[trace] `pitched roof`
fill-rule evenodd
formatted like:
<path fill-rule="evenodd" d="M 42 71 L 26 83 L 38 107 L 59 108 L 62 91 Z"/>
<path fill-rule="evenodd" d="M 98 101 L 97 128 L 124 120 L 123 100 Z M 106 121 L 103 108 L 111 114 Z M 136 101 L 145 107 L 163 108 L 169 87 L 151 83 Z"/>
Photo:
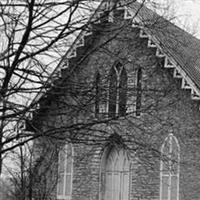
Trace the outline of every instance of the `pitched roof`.
<path fill-rule="evenodd" d="M 144 6 L 141 9 L 141 4 L 135 2 L 129 10 L 132 14 L 136 13 L 140 9 L 137 16 L 137 20 L 142 22 L 142 25 L 149 39 L 154 41 L 157 47 L 163 51 L 164 55 L 168 57 L 172 62 L 176 70 L 181 74 L 182 78 L 186 78 L 189 85 L 190 83 L 192 88 L 193 86 L 196 93 L 200 94 L 200 40 L 196 38 L 187 32 L 180 28 L 170 22 Z"/>
<path fill-rule="evenodd" d="M 148 38 L 148 47 L 157 48 L 156 56 L 165 58 L 165 68 L 174 68 L 174 78 L 182 78 L 182 89 L 191 89 L 192 99 L 200 100 L 200 40 L 173 24 L 138 2 L 135 2 L 130 5 L 121 7 L 123 5 L 119 5 L 118 9 L 124 9 L 124 20 L 129 19 L 133 20 L 132 27 L 138 26 L 141 30 L 139 37 Z M 76 57 L 76 48 L 84 45 L 84 37 L 93 34 L 88 30 L 88 26 L 86 26 L 86 29 L 80 32 L 76 39 L 49 79 L 51 81 L 52 77 L 63 69 L 68 67 L 68 60 L 71 58 Z M 103 4 L 106 1 L 104 0 L 97 9 L 88 21 L 88 25 L 96 20 L 102 12 Z M 43 93 L 43 91 L 36 96 L 33 102 L 34 104 L 39 100 Z M 110 21 L 113 21 L 112 16 L 114 15 L 110 15 Z"/>

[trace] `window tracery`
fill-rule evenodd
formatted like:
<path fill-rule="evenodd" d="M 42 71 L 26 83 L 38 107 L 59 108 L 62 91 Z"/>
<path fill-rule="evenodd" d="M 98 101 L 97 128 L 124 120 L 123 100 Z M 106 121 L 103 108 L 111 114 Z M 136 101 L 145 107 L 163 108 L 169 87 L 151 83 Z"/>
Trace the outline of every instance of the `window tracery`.
<path fill-rule="evenodd" d="M 169 135 L 165 140 L 161 148 L 162 157 L 161 158 L 161 168 L 160 175 L 161 173 L 160 182 L 160 200 L 178 200 L 179 198 L 179 167 L 180 159 L 180 149 L 177 138 L 172 134 L 169 134 Z"/>
<path fill-rule="evenodd" d="M 116 147 L 112 147 L 109 151 L 106 152 L 104 156 L 103 161 L 101 172 L 101 185 L 102 189 L 101 194 L 101 200 L 128 200 L 129 198 L 129 194 L 130 174 L 130 162 L 127 153 L 124 149 L 117 149 Z"/>
<path fill-rule="evenodd" d="M 61 149 L 59 153 L 58 164 L 58 174 L 57 193 L 57 199 L 64 200 L 62 199 L 69 200 L 71 199 L 72 189 L 72 180 L 73 168 L 73 164 L 72 145 L 70 144 L 66 144 L 63 149 Z"/>
<path fill-rule="evenodd" d="M 125 69 L 119 61 L 118 63 L 114 65 L 111 69 L 110 73 L 109 86 L 109 96 L 108 109 L 109 117 L 124 116 L 126 113 L 127 92 L 127 74 Z"/>

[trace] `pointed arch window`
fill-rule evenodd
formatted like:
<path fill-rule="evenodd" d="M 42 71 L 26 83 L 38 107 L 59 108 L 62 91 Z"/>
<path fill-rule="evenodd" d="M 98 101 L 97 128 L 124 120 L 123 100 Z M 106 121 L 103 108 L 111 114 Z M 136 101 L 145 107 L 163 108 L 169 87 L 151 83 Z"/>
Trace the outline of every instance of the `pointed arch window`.
<path fill-rule="evenodd" d="M 137 83 L 136 88 L 137 92 L 136 97 L 136 116 L 140 116 L 141 112 L 141 108 L 142 92 L 142 70 L 140 67 L 137 71 Z"/>
<path fill-rule="evenodd" d="M 101 173 L 101 200 L 129 200 L 129 192 L 130 186 L 129 188 L 130 178 L 130 162 L 127 153 L 124 149 L 117 149 L 116 147 L 112 147 L 112 148 L 106 151 L 104 155 L 102 164 Z"/>
<path fill-rule="evenodd" d="M 169 134 L 169 135 L 165 140 L 161 148 L 162 157 L 161 158 L 161 169 L 160 174 L 161 172 L 160 187 L 160 200 L 178 200 L 179 198 L 179 173 L 180 153 L 180 149 L 177 138 L 172 134 Z"/>
<path fill-rule="evenodd" d="M 61 149 L 59 153 L 58 164 L 58 174 L 57 193 L 57 199 L 60 200 L 62 199 L 69 200 L 71 199 L 72 189 L 72 182 L 73 164 L 73 163 L 72 144 L 66 144 L 63 149 Z"/>
<path fill-rule="evenodd" d="M 95 117 L 98 117 L 99 112 L 100 100 L 100 92 L 101 94 L 100 89 L 100 74 L 98 71 L 95 76 Z"/>
<path fill-rule="evenodd" d="M 127 74 L 125 69 L 119 61 L 118 63 L 114 65 L 111 69 L 110 73 L 109 88 L 109 96 L 108 109 L 109 117 L 122 116 L 124 116 L 126 113 L 127 92 Z"/>

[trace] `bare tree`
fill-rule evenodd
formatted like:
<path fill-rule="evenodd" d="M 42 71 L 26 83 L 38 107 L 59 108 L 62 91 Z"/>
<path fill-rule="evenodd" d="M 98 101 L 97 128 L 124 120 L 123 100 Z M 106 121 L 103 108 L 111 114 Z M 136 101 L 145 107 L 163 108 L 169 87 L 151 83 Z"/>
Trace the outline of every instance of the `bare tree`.
<path fill-rule="evenodd" d="M 1 99 L 0 134 L 0 143 L 1 161 L 2 155 L 16 147 L 21 143 L 22 144 L 34 138 L 34 136 L 26 134 L 25 135 L 19 134 L 16 130 L 17 122 L 28 117 L 28 113 L 31 109 L 35 109 L 37 102 L 31 102 L 38 92 L 44 93 L 51 86 L 47 80 L 56 66 L 60 63 L 69 47 L 77 34 L 81 31 L 89 31 L 88 20 L 97 8 L 97 5 L 82 0 L 74 1 L 65 1 L 33 0 L 13 1 L 3 0 L 0 4 L 0 10 L 1 16 L 0 23 L 1 45 L 0 62 L 1 80 L 0 93 Z M 58 78 L 57 75 L 51 79 Z M 21 137 L 27 139 L 19 139 Z"/>
<path fill-rule="evenodd" d="M 134 40 L 124 34 L 129 31 L 129 27 L 133 25 L 140 27 L 136 19 L 143 4 L 136 8 L 134 14 L 129 17 L 125 24 L 116 24 L 119 26 L 109 26 L 113 10 L 118 10 L 120 19 L 120 5 L 116 3 L 96 18 L 92 16 L 90 21 L 88 16 L 91 10 L 98 5 L 89 4 L 85 1 L 28 1 L 23 1 L 2 1 L 1 6 L 1 30 L 3 37 L 1 59 L 2 82 L 0 91 L 1 95 L 1 148 L 0 153 L 2 157 L 15 148 L 19 146 L 19 173 L 15 185 L 19 186 L 17 193 L 20 199 L 31 198 L 37 182 L 36 177 L 43 181 L 40 185 L 49 187 L 47 175 L 56 168 L 48 165 L 44 168 L 45 159 L 54 160 L 57 152 L 53 151 L 53 155 L 46 153 L 56 140 L 55 150 L 60 141 L 96 146 L 108 141 L 108 134 L 113 133 L 118 129 L 122 129 L 128 126 L 127 135 L 126 143 L 135 145 L 130 151 L 136 152 L 140 158 L 147 161 L 154 153 L 159 159 L 160 153 L 153 139 L 149 141 L 149 136 L 156 130 L 160 132 L 167 127 L 173 127 L 173 123 L 165 123 L 171 120 L 170 115 L 163 121 L 162 112 L 179 100 L 175 99 L 168 102 L 163 101 L 173 90 L 174 85 L 169 86 L 167 79 L 166 86 L 162 81 L 162 90 L 158 87 L 154 86 L 150 88 L 141 86 L 141 79 L 142 67 L 129 58 L 128 52 L 124 53 L 125 49 L 115 49 L 112 41 L 119 42 L 127 40 L 134 44 Z M 137 77 L 137 84 L 127 85 L 111 84 L 112 74 L 100 67 L 113 63 L 113 59 L 134 66 L 136 71 L 132 75 Z M 66 49 L 72 44 L 71 40 L 82 31 L 86 33 L 84 38 L 87 45 L 82 49 L 77 47 L 78 56 L 67 60 L 65 55 Z M 150 24 L 148 19 L 144 19 L 143 23 L 152 33 L 166 26 L 166 22 L 163 18 L 156 16 Z M 35 153 L 29 151 L 27 161 L 24 150 L 27 146 L 21 146 L 32 140 L 36 140 L 34 148 L 40 150 L 38 159 L 30 157 Z M 88 62 L 90 56 L 94 56 L 98 52 L 98 56 L 93 65 L 99 66 L 101 76 L 90 68 L 83 69 L 84 64 Z M 14 127 L 20 124 L 22 120 L 26 120 L 28 126 L 26 131 L 15 131 Z M 52 188 L 37 188 L 42 190 L 37 192 L 44 200 Z M 136 45 L 139 49 L 147 41 L 139 39 Z M 158 58 L 154 64 L 163 65 L 163 58 Z M 141 106 L 141 97 L 145 96 L 145 106 Z M 29 110 L 34 110 L 33 118 L 29 119 Z M 165 34 L 170 34 L 172 38 L 177 36 L 171 34 L 170 30 L 165 29 Z M 87 37 L 90 31 L 94 32 L 92 38 Z M 154 116 L 143 118 L 138 117 L 142 112 L 144 116 Z M 59 71 L 53 70 L 63 66 L 63 70 Z M 80 34 L 75 42 L 81 41 Z M 105 110 L 109 99 L 109 109 Z M 129 6 L 133 2 L 128 2 L 125 6 Z M 122 67 L 116 63 L 116 69 Z M 58 80 L 59 74 L 55 72 L 61 72 L 61 76 Z M 136 109 L 132 109 L 131 105 L 135 105 Z M 112 137 L 112 141 L 118 142 L 119 137 L 116 141 Z M 127 36 L 121 39 L 121 34 Z M 124 74 L 122 81 L 127 78 Z M 135 135 L 130 134 L 134 129 Z M 122 98 L 115 98 L 121 94 Z M 120 106 L 115 106 L 117 101 Z M 35 108 L 40 104 L 40 109 Z M 106 9 L 106 5 L 100 8 Z M 90 71 L 92 76 L 88 78 Z M 147 156 L 145 152 L 151 152 Z M 165 80 L 167 75 L 163 75 Z M 44 159 L 44 155 L 49 156 Z M 156 113 L 160 110 L 159 115 Z M 56 186 L 55 182 L 52 187 Z"/>
<path fill-rule="evenodd" d="M 99 30 L 95 24 L 100 21 L 106 21 L 113 10 L 122 6 L 117 1 L 113 4 L 111 10 L 107 9 L 109 2 L 90 2 L 82 0 L 72 1 L 64 1 L 66 0 L 54 1 L 45 0 L 43 1 L 35 0 L 13 1 L 3 0 L 0 4 L 0 10 L 1 14 L 0 25 L 1 41 L 0 66 L 1 84 L 0 88 L 1 104 L 0 110 L 1 114 L 0 119 L 0 149 L 1 161 L 6 153 L 17 147 L 43 135 L 42 131 L 35 134 L 28 132 L 20 131 L 23 125 L 22 121 L 29 121 L 33 114 L 32 110 L 36 110 L 42 100 L 41 95 L 49 93 L 53 93 L 61 87 L 57 80 L 61 74 L 65 70 L 57 71 L 54 69 L 61 68 L 63 64 L 65 68 L 70 63 L 66 63 L 66 52 L 72 51 L 69 48 L 77 35 L 81 32 L 85 32 L 86 38 L 93 30 L 98 34 L 104 27 Z M 71 86 L 76 88 L 76 92 L 82 95 L 90 94 L 90 98 L 84 104 L 90 104 L 92 99 L 94 100 L 94 86 L 88 90 L 80 83 L 74 81 L 67 86 L 69 90 Z M 98 49 L 103 46 L 116 37 L 117 34 L 112 36 L 108 41 L 104 41 L 92 50 L 94 52 Z M 80 129 L 80 123 L 70 124 L 67 129 Z M 77 113 L 82 110 L 82 105 L 73 105 Z M 93 121 L 84 126 L 88 127 L 102 122 Z M 79 65 L 86 59 L 91 52 L 89 52 L 80 60 Z M 132 1 L 124 3 L 127 7 Z M 96 10 L 101 14 L 98 16 Z M 74 113 L 73 108 L 70 112 Z M 50 91 L 49 88 L 55 88 Z M 70 120 L 74 120 L 73 116 Z M 107 10 L 104 14 L 105 8 Z"/>

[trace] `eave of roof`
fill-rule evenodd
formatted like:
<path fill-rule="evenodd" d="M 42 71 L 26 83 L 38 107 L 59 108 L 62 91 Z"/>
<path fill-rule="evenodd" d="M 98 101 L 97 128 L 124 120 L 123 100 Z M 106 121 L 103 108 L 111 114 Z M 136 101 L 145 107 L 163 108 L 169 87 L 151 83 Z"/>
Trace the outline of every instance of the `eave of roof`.
<path fill-rule="evenodd" d="M 157 48 L 156 56 L 164 58 L 165 62 L 164 67 L 174 69 L 174 78 L 182 78 L 182 89 L 191 89 L 191 96 L 193 100 L 200 100 L 200 44 L 200 40 L 178 27 L 141 4 L 135 1 L 134 3 L 128 6 L 128 7 L 120 5 L 118 9 L 124 10 L 124 19 L 132 20 L 132 27 L 136 27 L 140 28 L 140 38 L 148 38 L 148 48 Z M 62 77 L 57 75 L 60 74 L 61 70 L 69 67 L 68 64 L 69 59 L 77 56 L 76 53 L 76 48 L 81 47 L 85 45 L 84 40 L 85 37 L 92 34 L 89 29 L 91 22 L 100 23 L 99 17 L 104 7 L 103 3 L 107 1 L 105 0 L 99 5 L 96 11 L 89 20 L 85 30 L 81 31 L 74 42 L 52 74 L 49 78 L 46 84 L 53 82 L 56 79 L 53 77 L 60 78 Z M 37 104 L 42 96 L 44 95 L 45 91 L 41 90 L 31 104 L 36 105 L 39 110 L 39 104 Z M 113 19 L 112 11 L 109 16 L 109 21 L 112 23 Z"/>
<path fill-rule="evenodd" d="M 181 75 L 177 78 L 182 78 L 182 89 L 191 89 L 192 99 L 200 100 L 200 40 L 199 40 L 187 32 L 183 30 L 157 14 L 151 10 L 144 6 L 141 7 L 141 3 L 135 2 L 131 6 L 131 8 L 127 8 L 128 15 L 133 17 L 137 11 L 137 15 L 133 22 L 138 24 L 146 35 L 146 37 L 154 43 L 156 48 L 162 52 L 162 54 L 166 61 L 171 63 L 171 68 L 173 68 Z M 185 82 L 189 86 L 184 87 Z"/>

